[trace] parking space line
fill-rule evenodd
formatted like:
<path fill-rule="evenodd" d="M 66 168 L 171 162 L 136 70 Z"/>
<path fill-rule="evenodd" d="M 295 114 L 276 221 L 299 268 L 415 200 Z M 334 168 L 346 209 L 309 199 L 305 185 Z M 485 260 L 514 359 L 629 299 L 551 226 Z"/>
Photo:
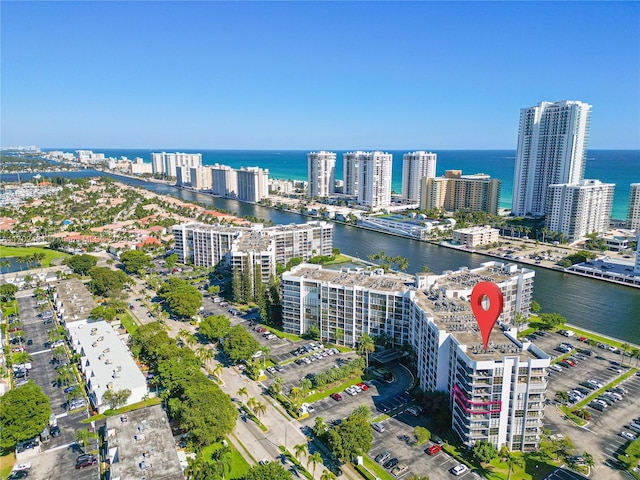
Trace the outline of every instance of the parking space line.
<path fill-rule="evenodd" d="M 38 355 L 43 353 L 47 353 L 53 351 L 50 349 L 46 349 L 38 351 L 34 352 L 31 352 L 30 355 Z"/>

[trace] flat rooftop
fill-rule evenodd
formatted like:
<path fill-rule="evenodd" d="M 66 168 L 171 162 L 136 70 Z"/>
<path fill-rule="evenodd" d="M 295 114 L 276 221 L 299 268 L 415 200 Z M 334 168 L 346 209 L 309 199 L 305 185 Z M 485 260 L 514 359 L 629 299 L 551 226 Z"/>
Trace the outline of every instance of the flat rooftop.
<path fill-rule="evenodd" d="M 127 480 L 144 478 L 148 480 L 158 479 L 167 480 L 184 480 L 174 441 L 167 417 L 160 405 L 135 410 L 118 416 L 107 417 L 106 424 L 107 431 L 108 455 L 111 461 L 110 469 L 111 473 L 111 480 Z"/>
<path fill-rule="evenodd" d="M 57 282 L 53 284 L 56 288 L 57 297 L 55 299 L 56 307 L 58 311 L 62 315 L 62 319 L 65 323 L 69 323 L 87 319 L 92 309 L 97 306 L 92 295 L 87 288 L 85 284 L 78 279 L 73 278 L 66 280 Z M 60 308 L 64 308 L 63 312 Z"/>
<path fill-rule="evenodd" d="M 473 360 L 479 361 L 500 359 L 503 354 L 518 355 L 522 358 L 539 358 L 530 351 L 524 349 L 509 338 L 497 323 L 493 327 L 488 346 L 485 352 L 481 334 L 469 302 L 459 299 L 447 298 L 441 294 L 424 291 L 416 291 L 416 302 L 434 322 L 439 330 L 453 334 L 460 344 L 467 346 L 466 353 Z"/>
<path fill-rule="evenodd" d="M 481 267 L 473 269 L 469 269 L 464 267 L 457 271 L 446 271 L 437 278 L 437 285 L 443 286 L 449 290 L 463 290 L 473 288 L 478 282 L 483 281 L 491 282 L 499 284 L 513 277 L 516 273 L 529 272 L 533 274 L 534 270 L 523 268 L 519 268 L 516 264 L 510 263 L 506 264 L 498 262 L 493 261 L 483 263 Z"/>
<path fill-rule="evenodd" d="M 323 269 L 308 265 L 302 264 L 292 271 L 293 274 L 304 278 L 348 286 L 353 286 L 355 285 L 378 290 L 392 292 L 404 291 L 415 282 L 411 277 L 404 277 L 397 275 L 388 275 L 377 273 L 383 269 L 370 270 L 360 269 L 352 269 L 339 271 Z"/>

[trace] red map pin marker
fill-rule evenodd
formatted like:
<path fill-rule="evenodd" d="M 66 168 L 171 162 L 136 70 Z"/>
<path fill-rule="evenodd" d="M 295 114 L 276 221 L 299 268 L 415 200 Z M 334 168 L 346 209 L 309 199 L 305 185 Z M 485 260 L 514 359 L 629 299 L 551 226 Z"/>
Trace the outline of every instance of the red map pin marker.
<path fill-rule="evenodd" d="M 486 350 L 493 327 L 502 312 L 504 302 L 503 295 L 499 287 L 495 283 L 489 282 L 479 282 L 474 287 L 471 294 L 471 306 L 482 335 L 484 349 Z"/>

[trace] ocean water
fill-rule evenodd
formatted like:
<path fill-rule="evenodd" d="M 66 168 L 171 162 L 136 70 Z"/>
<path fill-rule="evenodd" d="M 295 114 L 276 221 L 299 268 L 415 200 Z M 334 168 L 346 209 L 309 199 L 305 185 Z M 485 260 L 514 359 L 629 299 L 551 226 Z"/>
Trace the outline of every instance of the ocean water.
<path fill-rule="evenodd" d="M 188 150 L 176 149 L 169 152 L 202 153 L 204 165 L 223 164 L 233 168 L 257 166 L 269 170 L 271 178 L 307 180 L 307 164 L 306 155 L 310 150 Z M 585 172 L 585 178 L 616 184 L 611 218 L 626 219 L 628 206 L 630 183 L 640 183 L 640 150 L 589 150 Z M 515 150 L 433 150 L 438 156 L 436 174 L 443 175 L 446 170 L 453 169 L 462 170 L 463 174 L 485 173 L 502 181 L 500 203 L 501 208 L 510 208 L 511 204 L 515 155 Z M 136 149 L 127 150 L 117 149 L 92 149 L 96 153 L 103 153 L 109 157 L 117 157 L 125 156 L 131 159 L 141 157 L 146 162 L 151 163 L 151 153 L 161 151 Z M 400 151 L 387 151 L 393 155 L 392 187 L 395 192 L 401 192 L 403 154 L 414 150 L 409 149 Z M 342 154 L 346 152 L 334 150 L 337 155 L 336 168 L 336 179 L 342 179 Z M 57 148 L 55 150 L 74 151 L 78 148 Z"/>

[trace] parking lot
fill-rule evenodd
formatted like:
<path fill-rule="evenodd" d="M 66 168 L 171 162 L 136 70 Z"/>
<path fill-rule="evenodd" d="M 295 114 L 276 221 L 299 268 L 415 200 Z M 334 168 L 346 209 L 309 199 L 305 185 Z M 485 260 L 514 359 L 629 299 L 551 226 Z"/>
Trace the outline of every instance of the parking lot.
<path fill-rule="evenodd" d="M 56 415 L 56 421 L 60 431 L 60 437 L 51 437 L 46 444 L 41 444 L 41 453 L 29 460 L 32 464 L 32 468 L 29 474 L 29 478 L 65 478 L 71 480 L 98 477 L 98 466 L 91 467 L 81 470 L 75 470 L 75 459 L 81 452 L 75 441 L 75 434 L 77 430 L 86 428 L 90 425 L 79 423 L 88 417 L 88 412 L 86 408 L 76 410 L 69 412 L 66 407 L 67 400 L 64 390 L 64 386 L 60 387 L 57 381 L 58 373 L 55 367 L 59 364 L 54 358 L 54 353 L 48 345 L 47 330 L 55 326 L 51 324 L 44 324 L 34 296 L 24 296 L 18 298 L 22 328 L 25 333 L 25 340 L 31 340 L 30 344 L 26 345 L 27 351 L 31 358 L 30 362 L 32 367 L 24 380 L 33 380 L 50 399 L 52 414 Z M 74 378 L 70 384 L 78 383 Z M 69 361 L 67 357 L 63 362 Z"/>
<path fill-rule="evenodd" d="M 385 430 L 381 432 L 373 431 L 374 441 L 374 447 L 367 455 L 374 461 L 378 454 L 386 451 L 390 452 L 390 458 L 397 458 L 399 462 L 407 465 L 410 469 L 398 478 L 408 478 L 413 475 L 428 475 L 431 480 L 449 480 L 453 477 L 449 470 L 460 463 L 441 450 L 433 455 L 429 455 L 424 451 L 429 447 L 437 444 L 433 442 L 428 442 L 419 446 L 410 446 L 415 439 L 412 432 L 414 427 L 420 425 L 424 426 L 425 420 L 422 415 L 414 416 L 406 409 L 402 409 L 391 417 L 381 422 Z M 479 477 L 475 473 L 468 471 L 456 478 L 474 479 Z"/>
<path fill-rule="evenodd" d="M 622 453 L 629 441 L 620 435 L 623 430 L 630 431 L 625 425 L 640 414 L 640 376 L 633 375 L 618 385 L 626 391 L 620 399 L 605 407 L 602 412 L 588 406 L 584 407 L 592 417 L 585 427 L 578 427 L 563 416 L 565 415 L 552 404 L 545 409 L 545 426 L 554 434 L 562 434 L 570 437 L 576 445 L 576 453 L 580 454 L 585 451 L 593 455 L 595 464 L 595 478 L 619 479 L 628 478 L 625 473 L 617 468 L 617 455 Z M 574 356 L 575 366 L 563 367 L 561 372 L 551 371 L 548 384 L 547 397 L 553 401 L 556 392 L 567 392 L 577 388 L 583 388 L 589 395 L 595 391 L 585 386 L 584 382 L 590 379 L 597 381 L 605 387 L 628 371 L 629 358 L 602 348 L 595 347 L 592 354 L 583 360 Z M 542 340 L 546 345 L 541 345 L 543 349 L 557 358 L 564 354 L 553 349 L 561 342 L 568 342 L 577 348 L 586 349 L 592 348 L 574 338 L 569 338 L 553 333 L 548 333 Z M 570 478 L 565 471 L 556 471 L 552 479 Z M 597 392 L 605 392 L 605 388 Z"/>

